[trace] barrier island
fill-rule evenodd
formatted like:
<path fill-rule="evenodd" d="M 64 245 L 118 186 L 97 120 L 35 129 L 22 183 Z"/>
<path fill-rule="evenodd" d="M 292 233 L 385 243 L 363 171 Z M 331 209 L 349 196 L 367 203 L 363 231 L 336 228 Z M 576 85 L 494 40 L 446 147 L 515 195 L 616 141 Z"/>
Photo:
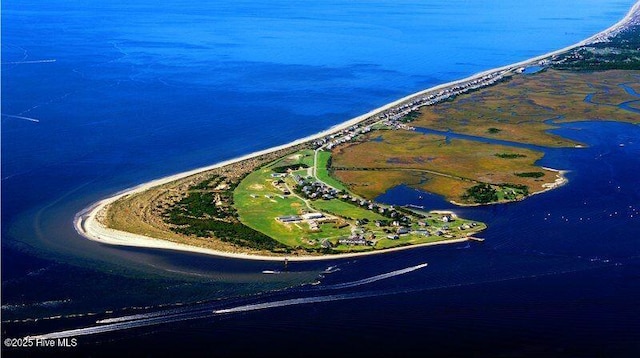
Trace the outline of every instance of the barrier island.
<path fill-rule="evenodd" d="M 625 18 L 610 28 L 578 44 L 525 61 L 489 71 L 413 94 L 313 136 L 236 159 L 147 183 L 102 201 L 76 215 L 76 228 L 84 237 L 108 244 L 163 248 L 261 260 L 313 260 L 365 255 L 422 246 L 477 240 L 474 235 L 486 228 L 484 223 L 458 217 L 455 213 L 414 206 L 396 207 L 376 202 L 377 196 L 396 186 L 405 185 L 439 195 L 458 205 L 488 205 L 523 200 L 531 195 L 553 189 L 567 182 L 561 168 L 544 168 L 536 164 L 544 155 L 545 147 L 580 147 L 584 145 L 550 133 L 559 123 L 589 120 L 640 122 L 640 20 L 637 3 Z"/>

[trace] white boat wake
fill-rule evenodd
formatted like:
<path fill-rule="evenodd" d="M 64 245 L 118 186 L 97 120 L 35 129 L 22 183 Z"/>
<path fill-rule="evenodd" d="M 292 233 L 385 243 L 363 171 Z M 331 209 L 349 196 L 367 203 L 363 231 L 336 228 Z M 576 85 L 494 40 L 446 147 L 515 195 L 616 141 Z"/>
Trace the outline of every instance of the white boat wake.
<path fill-rule="evenodd" d="M 17 115 L 2 114 L 2 116 L 9 117 L 7 118 L 12 118 L 21 119 L 33 122 L 39 123 L 41 121 L 38 119 L 33 118 Z"/>
<path fill-rule="evenodd" d="M 605 267 L 613 265 L 598 265 L 590 267 L 547 272 L 538 274 L 522 275 L 497 279 L 491 279 L 434 286 L 413 288 L 385 291 L 370 291 L 355 293 L 317 296 L 280 300 L 262 303 L 240 305 L 235 307 L 220 309 L 214 309 L 213 304 L 192 308 L 177 309 L 146 314 L 126 316 L 99 321 L 96 323 L 109 323 L 104 325 L 54 332 L 36 336 L 31 336 L 26 338 L 38 339 L 36 338 L 49 339 L 66 338 L 97 334 L 156 325 L 205 318 L 214 318 L 230 314 L 248 312 L 288 306 L 326 302 L 387 296 L 401 294 L 409 294 L 434 290 L 500 282 L 566 274 Z M 399 271 L 411 269 L 407 268 Z M 414 265 L 413 270 L 417 269 Z"/>
<path fill-rule="evenodd" d="M 56 59 L 44 59 L 42 60 L 26 60 L 20 61 L 4 62 L 0 64 L 4 65 L 8 65 L 25 64 L 32 64 L 47 63 L 51 63 L 56 62 Z"/>
<path fill-rule="evenodd" d="M 418 265 L 390 272 L 355 281 L 337 284 L 322 287 L 318 287 L 319 290 L 337 289 L 341 289 L 354 287 L 367 284 L 386 279 L 405 274 L 421 269 L 427 266 L 427 263 L 423 263 Z"/>
<path fill-rule="evenodd" d="M 221 315 L 297 305 L 344 300 L 372 297 L 388 294 L 383 292 L 368 292 L 364 293 L 341 294 L 306 297 L 243 305 L 222 309 L 213 309 L 212 304 L 190 308 L 180 308 L 149 313 L 110 318 L 96 321 L 98 326 L 67 330 L 31 337 L 35 339 L 54 339 L 90 335 L 168 323 L 203 318 Z M 409 273 L 423 268 L 428 265 L 425 263 L 355 281 L 323 287 L 322 289 L 341 289 L 359 286 Z"/>

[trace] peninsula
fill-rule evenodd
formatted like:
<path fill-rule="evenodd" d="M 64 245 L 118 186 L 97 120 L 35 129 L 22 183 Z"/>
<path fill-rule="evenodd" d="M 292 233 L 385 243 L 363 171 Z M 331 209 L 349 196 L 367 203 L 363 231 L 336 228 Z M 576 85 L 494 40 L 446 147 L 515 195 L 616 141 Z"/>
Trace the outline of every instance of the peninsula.
<path fill-rule="evenodd" d="M 624 19 L 608 29 L 575 45 L 518 63 L 483 72 L 467 78 L 431 88 L 403 98 L 315 135 L 235 159 L 157 180 L 129 189 L 96 203 L 76 215 L 75 228 L 83 237 L 107 244 L 158 248 L 258 260 L 321 260 L 374 254 L 417 247 L 475 240 L 473 236 L 486 228 L 486 224 L 458 217 L 454 212 L 434 211 L 420 207 L 395 207 L 377 202 L 375 197 L 398 185 L 405 185 L 441 195 L 458 205 L 482 205 L 522 200 L 531 195 L 558 187 L 566 182 L 562 170 L 540 167 L 535 164 L 549 147 L 578 147 L 582 145 L 549 133 L 556 123 L 585 120 L 613 120 L 639 123 L 640 25 L 640 3 L 636 3 Z"/>

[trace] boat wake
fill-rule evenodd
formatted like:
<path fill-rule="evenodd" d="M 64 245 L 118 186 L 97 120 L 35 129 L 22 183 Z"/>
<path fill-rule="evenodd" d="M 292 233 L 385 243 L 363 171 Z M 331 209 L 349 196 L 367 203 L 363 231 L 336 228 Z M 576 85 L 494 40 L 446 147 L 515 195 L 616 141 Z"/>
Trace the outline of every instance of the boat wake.
<path fill-rule="evenodd" d="M 39 123 L 41 121 L 38 119 L 17 115 L 4 114 L 4 113 L 1 115 L 10 118 L 12 118 L 21 119 L 33 122 Z"/>
<path fill-rule="evenodd" d="M 246 312 L 280 307 L 325 302 L 371 297 L 379 296 L 379 293 L 362 293 L 358 294 L 354 293 L 355 294 L 347 294 L 331 295 L 302 298 L 291 299 L 255 304 L 250 304 L 227 309 L 214 310 L 212 313 L 216 315 L 242 312 Z"/>
<path fill-rule="evenodd" d="M 378 275 L 355 281 L 337 284 L 320 287 L 315 288 L 319 290 L 342 289 L 349 288 L 369 284 L 374 282 L 391 278 L 397 276 L 406 274 L 423 268 L 427 266 L 427 263 L 423 263 L 418 265 L 399 270 L 394 271 Z"/>
<path fill-rule="evenodd" d="M 186 307 L 147 313 L 104 319 L 96 321 L 97 326 L 54 332 L 30 338 L 53 339 L 97 334 L 175 322 L 212 317 L 228 314 L 253 311 L 279 307 L 344 300 L 372 297 L 388 294 L 383 292 L 368 292 L 364 293 L 338 294 L 297 298 L 258 303 L 246 304 L 228 308 L 220 308 L 221 302 L 203 304 L 196 307 Z M 355 281 L 322 287 L 319 289 L 326 290 L 344 289 L 363 285 L 409 273 L 428 266 L 424 263 L 418 265 L 378 275 Z"/>
<path fill-rule="evenodd" d="M 54 332 L 36 336 L 31 336 L 26 338 L 55 339 L 91 335 L 183 321 L 208 318 L 213 319 L 227 315 L 283 307 L 307 304 L 369 298 L 423 292 L 434 290 L 517 280 L 565 274 L 600 268 L 612 265 L 590 267 L 547 272 L 538 274 L 522 275 L 493 279 L 464 282 L 427 287 L 417 287 L 384 291 L 367 291 L 344 294 L 323 295 L 277 300 L 268 302 L 243 304 L 228 308 L 221 308 L 223 302 L 203 304 L 196 307 L 187 307 L 144 314 L 133 315 L 96 321 L 97 326 Z M 416 266 L 348 283 L 330 286 L 334 288 L 354 287 L 355 283 L 359 285 L 407 273 L 425 267 L 426 263 Z"/>

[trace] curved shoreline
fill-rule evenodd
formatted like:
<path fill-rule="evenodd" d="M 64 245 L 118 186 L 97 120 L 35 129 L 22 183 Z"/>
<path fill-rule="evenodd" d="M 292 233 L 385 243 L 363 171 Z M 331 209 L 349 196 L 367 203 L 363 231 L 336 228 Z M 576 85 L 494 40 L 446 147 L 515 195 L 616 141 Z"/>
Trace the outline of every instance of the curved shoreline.
<path fill-rule="evenodd" d="M 565 185 L 570 181 L 564 175 L 570 171 L 566 170 L 561 170 L 542 166 L 541 168 L 547 170 L 552 171 L 556 173 L 556 178 L 554 182 L 550 183 L 546 183 L 542 184 L 543 189 L 533 192 L 527 195 L 520 199 L 509 201 L 482 203 L 460 203 L 453 200 L 449 201 L 451 203 L 458 206 L 463 207 L 474 207 L 490 205 L 497 205 L 520 201 L 525 200 L 535 195 L 541 194 L 555 189 Z"/>
<path fill-rule="evenodd" d="M 584 40 L 569 46 L 519 62 L 480 72 L 465 78 L 438 85 L 409 95 L 312 135 L 295 140 L 289 143 L 262 150 L 211 165 L 168 176 L 135 186 L 119 192 L 112 196 L 94 203 L 74 216 L 74 229 L 82 236 L 90 240 L 110 245 L 161 249 L 177 251 L 183 251 L 224 257 L 265 261 L 307 261 L 330 260 L 385 253 L 427 246 L 439 245 L 466 241 L 468 238 L 441 241 L 373 251 L 356 253 L 333 254 L 318 256 L 305 255 L 295 256 L 272 256 L 227 252 L 197 247 L 112 229 L 106 227 L 97 220 L 98 213 L 111 203 L 126 195 L 142 192 L 151 188 L 206 171 L 224 166 L 314 140 L 350 127 L 380 113 L 426 94 L 455 86 L 464 83 L 473 81 L 487 75 L 506 72 L 531 64 L 584 45 L 606 39 L 609 35 L 625 28 L 640 9 L 640 1 L 637 1 L 623 18 L 608 28 Z"/>

